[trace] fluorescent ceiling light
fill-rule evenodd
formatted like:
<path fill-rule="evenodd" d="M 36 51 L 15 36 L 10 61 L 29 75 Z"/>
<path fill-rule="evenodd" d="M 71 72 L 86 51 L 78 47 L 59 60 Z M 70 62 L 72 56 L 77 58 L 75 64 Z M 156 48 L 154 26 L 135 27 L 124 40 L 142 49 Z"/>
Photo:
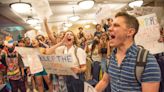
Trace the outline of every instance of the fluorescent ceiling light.
<path fill-rule="evenodd" d="M 23 13 L 29 11 L 30 11 L 31 7 L 32 7 L 30 3 L 22 2 L 13 2 L 15 3 L 11 3 L 10 6 L 13 10 L 19 13 Z"/>
<path fill-rule="evenodd" d="M 89 9 L 93 7 L 94 5 L 94 1 L 92 0 L 84 0 L 82 1 L 81 1 L 77 4 L 83 9 Z"/>
<path fill-rule="evenodd" d="M 141 7 L 143 3 L 143 0 L 138 0 L 131 2 L 127 5 L 130 5 L 128 6 L 132 8 L 137 7 Z"/>

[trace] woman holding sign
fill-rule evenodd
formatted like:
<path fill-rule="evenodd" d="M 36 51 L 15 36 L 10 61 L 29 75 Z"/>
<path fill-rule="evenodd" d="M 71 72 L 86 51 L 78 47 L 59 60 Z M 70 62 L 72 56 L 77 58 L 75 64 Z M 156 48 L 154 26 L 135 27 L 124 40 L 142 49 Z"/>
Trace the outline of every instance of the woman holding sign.
<path fill-rule="evenodd" d="M 68 92 L 84 92 L 84 82 L 83 84 L 84 79 L 84 75 L 83 75 L 86 69 L 86 54 L 84 50 L 76 46 L 77 40 L 76 42 L 76 38 L 72 31 L 67 31 L 65 34 L 65 35 L 62 41 L 58 43 L 50 48 L 46 48 L 45 53 L 48 54 L 54 54 L 52 53 L 59 54 L 70 54 L 72 56 L 74 67 L 71 68 L 74 73 L 79 77 L 79 79 L 72 77 L 74 76 L 66 75 L 66 81 Z"/>

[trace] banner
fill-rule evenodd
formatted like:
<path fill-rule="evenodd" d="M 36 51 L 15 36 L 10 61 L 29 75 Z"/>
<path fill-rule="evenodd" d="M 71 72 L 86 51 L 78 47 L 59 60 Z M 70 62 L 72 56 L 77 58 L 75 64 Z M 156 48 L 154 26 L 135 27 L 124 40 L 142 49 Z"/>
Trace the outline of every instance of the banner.
<path fill-rule="evenodd" d="M 158 22 L 157 19 L 156 14 L 148 14 L 150 15 L 146 15 L 144 16 L 138 17 L 138 20 L 140 25 L 139 30 L 135 37 L 136 44 L 139 45 L 143 46 L 144 48 L 149 50 L 151 52 L 149 53 L 155 54 L 159 53 L 164 52 L 164 45 L 163 43 L 159 43 L 158 40 L 160 36 L 160 30 L 159 32 L 160 27 Z"/>
<path fill-rule="evenodd" d="M 52 74 L 65 75 L 75 75 L 73 71 L 72 72 L 71 67 L 73 67 L 74 63 L 73 65 L 73 60 L 71 55 L 65 54 L 61 55 L 39 55 L 39 58 L 47 72 Z"/>
<path fill-rule="evenodd" d="M 38 49 L 37 48 L 33 48 L 21 47 L 16 47 L 16 50 L 22 57 L 23 62 L 25 66 L 30 68 L 31 75 L 32 74 L 33 74 L 43 71 L 43 67 L 38 57 L 39 53 Z"/>

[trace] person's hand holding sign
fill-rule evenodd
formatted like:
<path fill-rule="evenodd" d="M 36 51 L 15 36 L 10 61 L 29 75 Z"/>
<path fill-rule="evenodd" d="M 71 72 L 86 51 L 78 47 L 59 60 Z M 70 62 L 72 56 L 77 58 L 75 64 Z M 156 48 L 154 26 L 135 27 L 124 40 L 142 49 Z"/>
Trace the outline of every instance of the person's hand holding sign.
<path fill-rule="evenodd" d="M 77 74 L 77 73 L 81 73 L 81 69 L 78 67 L 73 67 L 71 68 L 73 72 Z"/>

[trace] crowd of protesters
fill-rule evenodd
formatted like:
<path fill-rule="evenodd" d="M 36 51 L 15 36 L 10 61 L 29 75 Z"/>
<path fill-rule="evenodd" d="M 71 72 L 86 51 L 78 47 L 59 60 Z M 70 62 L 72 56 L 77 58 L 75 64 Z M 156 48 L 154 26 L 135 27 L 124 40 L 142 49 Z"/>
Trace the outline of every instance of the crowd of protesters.
<path fill-rule="evenodd" d="M 34 40 L 28 37 L 23 37 L 16 42 L 12 45 L 5 44 L 5 42 L 1 41 L 0 46 L 0 55 L 1 53 L 0 62 L 0 84 L 6 84 L 1 91 L 4 92 L 18 92 L 19 89 L 22 92 L 42 92 L 46 91 L 53 92 L 84 92 L 84 81 L 88 82 L 98 90 L 105 90 L 105 88 L 108 84 L 109 81 L 107 73 L 113 73 L 112 78 L 114 82 L 115 76 L 113 75 L 118 75 L 108 70 L 109 63 L 109 59 L 112 53 L 113 48 L 109 46 L 111 46 L 110 39 L 120 39 L 116 43 L 120 42 L 121 46 L 123 42 L 131 37 L 133 38 L 136 33 L 137 28 L 134 28 L 134 25 L 128 23 L 128 18 L 131 18 L 131 22 L 138 23 L 135 18 L 125 14 L 116 16 L 117 21 L 116 19 L 113 24 L 113 19 L 109 18 L 107 20 L 103 20 L 101 24 L 94 25 L 96 30 L 92 35 L 85 32 L 82 26 L 77 29 L 80 31 L 75 34 L 69 30 L 65 32 L 61 32 L 57 34 L 53 34 L 47 23 L 47 19 L 44 19 L 43 23 L 45 27 L 48 37 L 42 35 L 38 35 Z M 71 54 L 73 59 L 74 66 L 71 68 L 73 72 L 79 76 L 79 79 L 77 79 L 72 76 L 64 76 L 52 74 L 48 74 L 43 65 L 43 71 L 35 74 L 31 74 L 29 67 L 25 67 L 22 60 L 23 57 L 15 50 L 16 46 L 20 47 L 33 48 L 42 48 L 42 54 Z M 125 34 L 127 37 L 118 34 L 124 34 L 120 32 L 114 33 L 119 35 L 118 37 L 113 33 L 123 25 L 127 29 L 129 33 Z M 114 83 L 111 88 L 115 91 Z M 132 42 L 132 43 L 136 49 L 138 47 Z M 155 79 L 159 79 L 154 81 L 160 81 L 160 77 L 159 77 Z M 110 85 L 109 88 L 106 92 L 110 92 Z M 125 20 L 126 18 L 126 22 L 120 22 Z M 102 89 L 101 85 L 105 85 Z M 114 66 L 110 65 L 115 68 L 118 66 Z M 155 69 L 158 70 L 158 65 Z M 159 76 L 160 76 L 160 72 L 158 72 Z M 124 25 L 125 23 L 128 27 Z M 109 32 L 109 28 L 110 30 L 112 32 Z M 115 64 L 113 60 L 113 65 Z M 99 84 L 96 86 L 97 82 Z M 99 80 L 104 79 L 101 81 Z M 104 78 L 103 76 L 104 73 Z M 152 81 L 154 80 L 149 80 Z M 144 84 L 147 85 L 149 84 Z M 136 89 L 139 90 L 141 89 Z"/>
<path fill-rule="evenodd" d="M 36 48 L 41 47 L 46 49 L 42 52 L 45 54 L 55 53 L 56 54 L 60 53 L 69 53 L 77 47 L 78 49 L 78 58 L 79 62 L 78 64 L 76 59 L 75 65 L 76 66 L 71 69 L 77 74 L 83 73 L 85 82 L 86 81 L 92 79 L 92 72 L 91 74 L 92 67 L 92 63 L 95 62 L 99 62 L 99 64 L 101 68 L 99 71 L 103 71 L 97 75 L 103 74 L 102 73 L 107 70 L 107 57 L 108 59 L 111 51 L 111 49 L 108 43 L 109 39 L 109 33 L 107 29 L 109 28 L 112 21 L 112 19 L 108 18 L 109 24 L 107 23 L 103 24 L 105 25 L 98 24 L 95 26 L 96 32 L 93 34 L 86 34 L 83 28 L 84 27 L 78 27 L 79 31 L 76 35 L 71 31 L 61 32 L 57 34 L 53 34 L 49 27 L 48 28 L 47 19 L 44 20 L 44 26 L 45 26 L 48 37 L 44 37 L 43 35 L 39 35 L 34 39 L 32 39 L 28 37 L 23 37 L 17 41 L 16 41 L 11 45 L 5 44 L 5 42 L 1 40 L 0 47 L 1 59 L 0 66 L 1 70 L 0 71 L 1 76 L 0 78 L 1 84 L 8 84 L 8 86 L 6 85 L 3 89 L 3 90 L 7 90 L 13 92 L 18 92 L 18 88 L 21 92 L 32 92 L 30 91 L 37 92 L 43 92 L 47 89 L 51 92 L 54 90 L 57 92 L 60 92 L 59 87 L 59 80 L 61 76 L 49 74 L 46 72 L 46 68 L 42 70 L 44 71 L 31 75 L 29 67 L 25 67 L 22 60 L 23 57 L 15 50 L 15 46 L 16 47 Z M 71 92 L 78 92 L 76 91 L 80 89 L 73 90 L 77 87 L 71 88 L 72 85 L 76 86 L 77 85 L 74 81 L 76 80 L 71 76 L 67 76 L 66 79 L 64 77 L 63 79 L 65 83 L 66 81 L 67 87 L 66 91 Z M 64 47 L 64 45 L 66 49 L 71 49 L 71 51 L 65 51 Z M 59 47 L 60 46 L 62 47 L 58 50 L 55 48 Z M 62 49 L 66 52 L 61 52 L 60 49 Z M 75 83 L 70 84 L 71 80 Z M 43 87 L 47 84 L 47 88 Z M 55 79 L 55 83 L 53 83 L 54 81 Z"/>

